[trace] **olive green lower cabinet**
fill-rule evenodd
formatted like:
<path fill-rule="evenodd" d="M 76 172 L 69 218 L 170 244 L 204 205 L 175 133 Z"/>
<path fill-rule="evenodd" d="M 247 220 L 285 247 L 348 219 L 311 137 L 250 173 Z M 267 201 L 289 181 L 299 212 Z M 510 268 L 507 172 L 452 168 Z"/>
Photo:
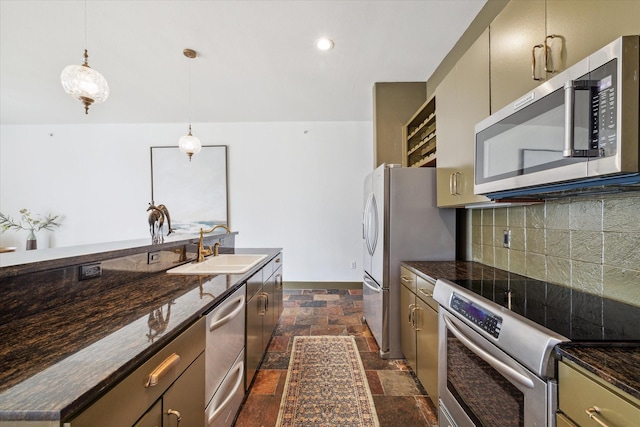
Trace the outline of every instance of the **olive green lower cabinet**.
<path fill-rule="evenodd" d="M 63 426 L 67 427 L 157 426 L 169 427 L 177 426 L 179 421 L 180 427 L 203 427 L 205 420 L 204 391 L 205 361 L 205 319 L 201 318 L 87 409 Z"/>
<path fill-rule="evenodd" d="M 434 284 L 415 274 L 404 267 L 401 267 L 401 317 L 401 344 L 403 353 L 409 365 L 413 369 L 428 395 L 437 406 L 438 400 L 438 313 L 437 303 L 432 297 Z"/>
<path fill-rule="evenodd" d="M 556 419 L 558 427 L 570 426 L 593 427 L 603 426 L 618 427 L 640 425 L 640 400 L 637 399 L 575 364 L 569 361 L 564 360 L 558 363 L 558 387 L 559 409 Z"/>
<path fill-rule="evenodd" d="M 283 308 L 283 283 L 282 274 L 283 256 L 281 252 L 269 262 L 263 269 L 247 280 L 246 311 L 246 372 L 245 387 L 248 389 L 261 363 Z"/>

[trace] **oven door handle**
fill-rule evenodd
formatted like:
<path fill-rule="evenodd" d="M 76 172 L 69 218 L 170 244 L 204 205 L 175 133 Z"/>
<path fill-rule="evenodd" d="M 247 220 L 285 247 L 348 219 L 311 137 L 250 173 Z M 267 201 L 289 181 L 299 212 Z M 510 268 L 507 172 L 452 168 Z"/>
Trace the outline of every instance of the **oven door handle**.
<path fill-rule="evenodd" d="M 504 376 L 511 379 L 521 385 L 530 389 L 534 389 L 534 384 L 532 380 L 496 358 L 475 344 L 460 331 L 445 315 L 443 318 L 447 327 L 463 344 Z"/>

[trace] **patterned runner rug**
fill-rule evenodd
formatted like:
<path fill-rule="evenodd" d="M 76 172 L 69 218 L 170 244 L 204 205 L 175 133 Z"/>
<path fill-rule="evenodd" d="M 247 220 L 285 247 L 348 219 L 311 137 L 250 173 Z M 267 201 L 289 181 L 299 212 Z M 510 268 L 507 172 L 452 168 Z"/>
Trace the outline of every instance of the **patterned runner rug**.
<path fill-rule="evenodd" d="M 280 406 L 277 425 L 281 427 L 306 426 L 343 426 L 378 427 L 379 423 L 372 397 L 354 337 L 350 336 L 296 336 L 294 340 L 285 386 Z"/>

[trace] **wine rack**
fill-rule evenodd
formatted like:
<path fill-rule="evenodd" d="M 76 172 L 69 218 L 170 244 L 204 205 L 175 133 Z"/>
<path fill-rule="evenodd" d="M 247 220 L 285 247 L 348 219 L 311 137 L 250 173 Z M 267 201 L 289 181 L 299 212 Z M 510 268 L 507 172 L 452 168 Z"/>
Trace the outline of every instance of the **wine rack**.
<path fill-rule="evenodd" d="M 436 167 L 436 101 L 434 96 L 423 104 L 420 108 L 405 125 L 403 130 L 404 136 L 403 140 L 404 144 L 403 166 L 416 167 Z"/>

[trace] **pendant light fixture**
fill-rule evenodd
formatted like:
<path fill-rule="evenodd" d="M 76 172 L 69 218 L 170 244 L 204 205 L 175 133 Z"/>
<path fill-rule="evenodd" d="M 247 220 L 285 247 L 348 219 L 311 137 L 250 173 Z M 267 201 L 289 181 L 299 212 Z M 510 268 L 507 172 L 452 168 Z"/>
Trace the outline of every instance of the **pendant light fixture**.
<path fill-rule="evenodd" d="M 191 124 L 191 81 L 190 60 L 196 58 L 197 52 L 191 49 L 184 49 L 183 52 L 184 56 L 188 58 L 189 62 L 188 75 L 189 108 L 189 131 L 187 135 L 181 137 L 179 141 L 179 149 L 188 155 L 190 162 L 193 155 L 198 153 L 201 149 L 201 143 L 199 139 L 192 135 Z"/>
<path fill-rule="evenodd" d="M 108 98 L 109 92 L 109 87 L 104 77 L 98 72 L 90 67 L 88 63 L 88 51 L 85 47 L 84 52 L 84 63 L 81 65 L 70 65 L 64 68 L 61 74 L 61 82 L 64 89 L 68 94 L 82 102 L 85 108 L 85 114 L 88 114 L 89 107 L 94 103 L 98 104 L 103 102 Z M 87 46 L 87 23 L 86 0 L 85 1 L 85 46 Z"/>

